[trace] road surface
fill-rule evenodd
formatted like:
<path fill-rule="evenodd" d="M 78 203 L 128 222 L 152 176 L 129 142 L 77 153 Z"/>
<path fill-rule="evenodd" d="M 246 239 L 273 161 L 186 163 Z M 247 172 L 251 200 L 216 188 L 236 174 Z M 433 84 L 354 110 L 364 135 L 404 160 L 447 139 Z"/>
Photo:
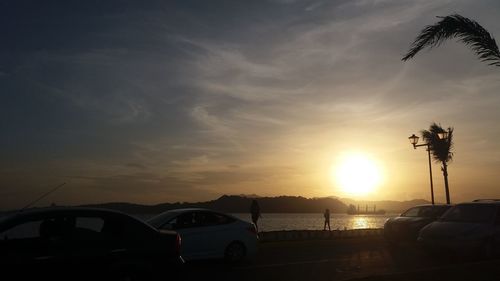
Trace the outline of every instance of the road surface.
<path fill-rule="evenodd" d="M 474 262 L 467 261 L 438 258 L 432 258 L 413 247 L 404 247 L 397 250 L 390 250 L 380 237 L 331 240 L 318 240 L 287 242 L 277 242 L 261 243 L 258 255 L 252 260 L 238 265 L 230 266 L 221 261 L 217 261 L 188 263 L 182 271 L 180 280 L 232 280 L 273 281 L 284 280 L 288 281 L 359 280 L 368 281 L 409 280 L 500 280 L 500 261 Z"/>

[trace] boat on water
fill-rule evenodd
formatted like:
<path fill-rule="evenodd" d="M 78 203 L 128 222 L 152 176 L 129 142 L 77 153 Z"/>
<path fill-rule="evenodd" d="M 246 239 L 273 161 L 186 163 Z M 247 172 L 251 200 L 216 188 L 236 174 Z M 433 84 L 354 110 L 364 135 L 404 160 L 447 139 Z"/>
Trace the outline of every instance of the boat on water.
<path fill-rule="evenodd" d="M 373 208 L 368 209 L 368 205 L 365 206 L 365 210 L 360 209 L 359 205 L 358 204 L 357 209 L 355 205 L 350 204 L 347 210 L 347 214 L 352 215 L 383 215 L 387 212 L 385 210 L 381 209 L 377 210 L 376 207 L 376 205 L 373 205 Z"/>

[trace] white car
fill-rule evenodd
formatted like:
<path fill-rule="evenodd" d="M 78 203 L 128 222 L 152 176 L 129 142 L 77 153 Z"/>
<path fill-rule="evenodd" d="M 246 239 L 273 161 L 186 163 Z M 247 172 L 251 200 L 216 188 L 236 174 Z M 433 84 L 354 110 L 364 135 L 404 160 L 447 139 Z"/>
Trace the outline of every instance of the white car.
<path fill-rule="evenodd" d="M 180 234 L 182 240 L 181 255 L 186 261 L 201 259 L 223 258 L 230 262 L 235 262 L 243 260 L 244 258 L 254 256 L 257 250 L 258 235 L 254 224 L 239 219 L 230 215 L 207 209 L 193 208 L 188 209 L 177 209 L 164 212 L 146 221 L 154 227 L 160 230 L 174 230 Z"/>

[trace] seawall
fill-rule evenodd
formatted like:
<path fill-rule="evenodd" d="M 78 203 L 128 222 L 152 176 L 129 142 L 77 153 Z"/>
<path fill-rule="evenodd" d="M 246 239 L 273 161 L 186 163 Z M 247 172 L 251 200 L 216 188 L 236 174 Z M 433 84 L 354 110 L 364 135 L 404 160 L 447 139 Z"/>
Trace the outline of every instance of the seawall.
<path fill-rule="evenodd" d="M 312 240 L 316 239 L 318 240 L 341 239 L 382 236 L 383 234 L 383 228 L 378 228 L 376 229 L 360 229 L 338 230 L 327 231 L 321 230 L 299 230 L 281 231 L 277 231 L 259 232 L 259 238 L 261 242 L 295 241 L 308 240 Z"/>

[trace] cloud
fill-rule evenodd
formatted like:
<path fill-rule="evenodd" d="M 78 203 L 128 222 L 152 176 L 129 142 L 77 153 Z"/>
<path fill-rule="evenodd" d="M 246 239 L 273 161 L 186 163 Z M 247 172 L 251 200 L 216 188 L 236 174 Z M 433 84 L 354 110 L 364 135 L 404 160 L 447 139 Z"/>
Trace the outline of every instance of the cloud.
<path fill-rule="evenodd" d="M 495 34 L 500 34 L 493 2 L 439 1 L 290 1 L 284 0 L 241 3 L 167 2 L 130 3 L 126 5 L 69 2 L 56 7 L 33 3 L 40 12 L 26 13 L 26 6 L 18 5 L 0 12 L 3 17 L 7 44 L 0 46 L 0 91 L 5 94 L 0 105 L 0 116 L 4 121 L 0 150 L 4 156 L 0 166 L 7 176 L 0 184 L 11 186 L 6 192 L 25 189 L 24 197 L 36 191 L 34 183 L 55 181 L 73 174 L 75 189 L 70 202 L 77 202 L 77 190 L 81 190 L 85 200 L 102 200 L 116 196 L 125 200 L 196 200 L 234 190 L 238 193 L 257 193 L 330 195 L 331 189 L 321 175 L 335 154 L 354 147 L 382 155 L 387 162 L 416 164 L 404 141 L 408 133 L 417 131 L 433 120 L 457 127 L 457 147 L 461 147 L 453 167 L 466 169 L 460 160 L 480 166 L 490 163 L 496 168 L 497 157 L 494 141 L 500 133 L 495 128 L 499 115 L 495 107 L 499 85 L 496 72 L 479 62 L 467 48 L 452 41 L 405 63 L 399 60 L 421 28 L 436 21 L 435 16 L 461 11 L 476 18 Z M 417 177 L 410 183 L 396 177 L 390 188 L 403 182 L 416 188 L 421 183 Z M 391 167 L 406 178 L 412 178 L 411 168 Z M 458 191 L 466 187 L 465 181 L 457 184 Z M 145 194 L 156 194 L 162 195 L 148 199 Z"/>

